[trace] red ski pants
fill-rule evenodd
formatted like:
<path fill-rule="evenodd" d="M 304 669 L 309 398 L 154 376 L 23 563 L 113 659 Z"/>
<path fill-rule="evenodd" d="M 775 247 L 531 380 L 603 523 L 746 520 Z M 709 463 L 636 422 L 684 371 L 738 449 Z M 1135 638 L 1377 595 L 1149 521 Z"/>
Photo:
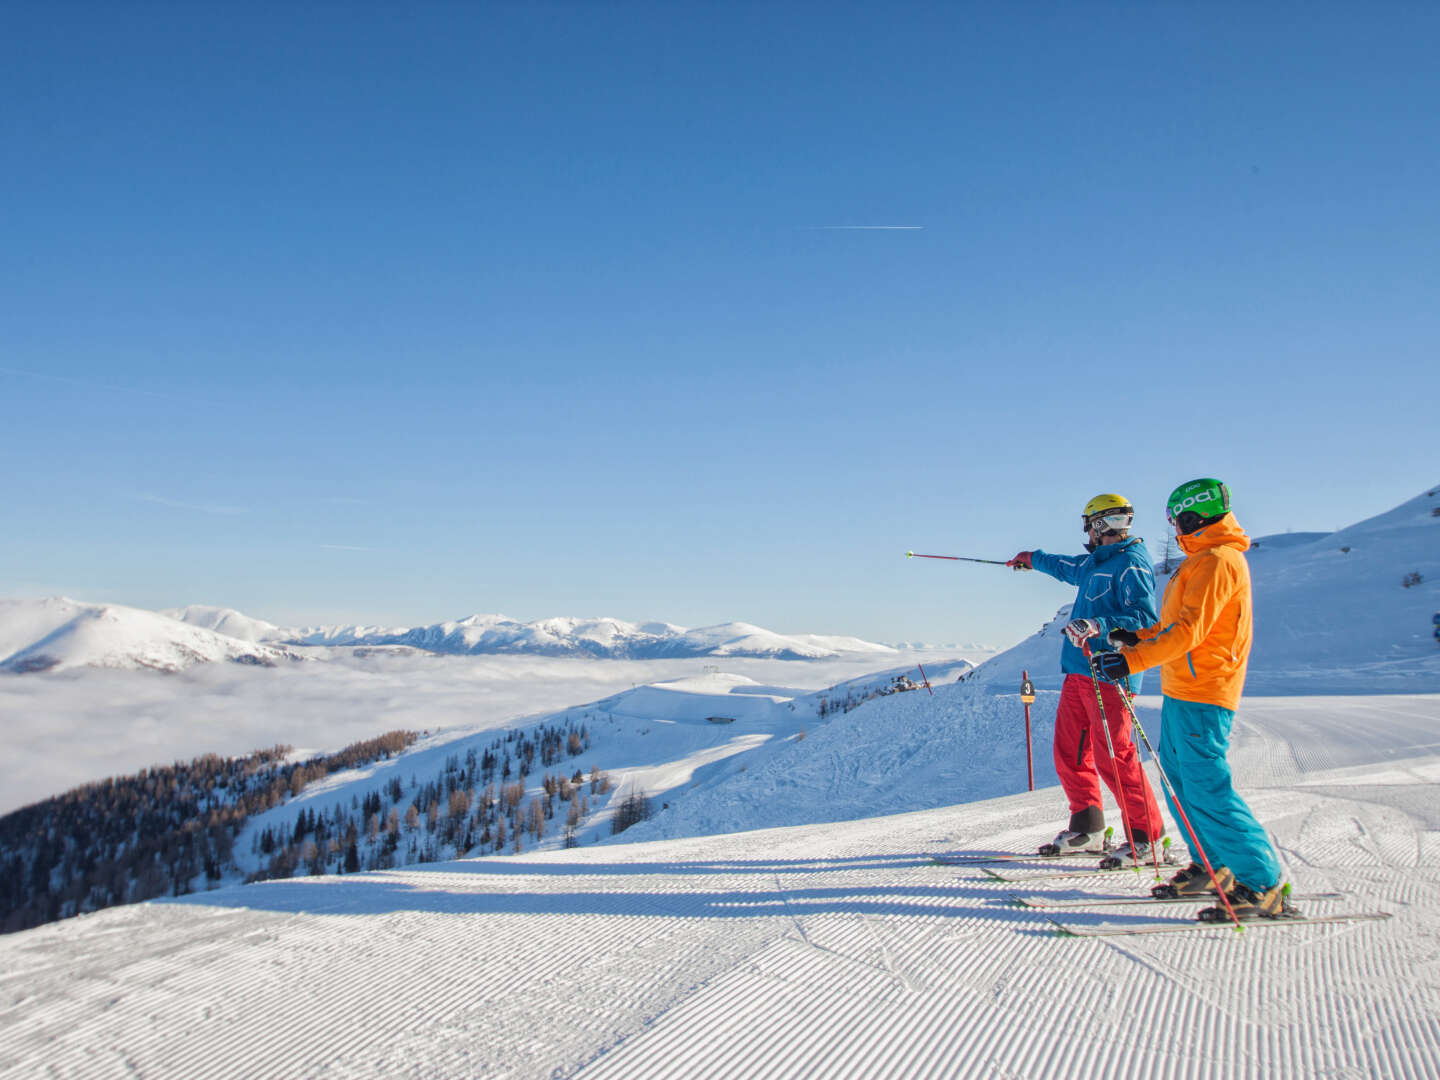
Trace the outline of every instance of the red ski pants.
<path fill-rule="evenodd" d="M 1100 684 L 1115 760 L 1111 759 L 1092 680 L 1086 675 L 1070 674 L 1065 677 L 1056 717 L 1054 739 L 1054 761 L 1061 784 L 1068 798 L 1072 815 L 1089 807 L 1102 808 L 1101 777 L 1122 808 L 1126 825 L 1144 838 L 1155 839 L 1164 834 L 1164 825 L 1156 799 L 1140 766 L 1138 754 L 1131 736 L 1129 714 L 1114 684 L 1102 680 Z M 1124 836 L 1124 829 L 1117 829 L 1117 841 Z"/>

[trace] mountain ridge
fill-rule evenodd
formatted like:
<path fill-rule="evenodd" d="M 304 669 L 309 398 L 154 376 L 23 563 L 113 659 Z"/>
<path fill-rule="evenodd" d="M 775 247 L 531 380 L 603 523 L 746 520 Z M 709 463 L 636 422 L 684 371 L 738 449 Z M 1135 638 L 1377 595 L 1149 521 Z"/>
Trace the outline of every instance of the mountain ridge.
<path fill-rule="evenodd" d="M 351 625 L 287 628 L 252 619 L 230 609 L 193 606 L 166 612 L 176 618 L 212 629 L 231 624 L 261 635 L 252 640 L 291 646 L 404 646 L 452 655 L 526 654 L 617 659 L 663 659 L 710 656 L 739 656 L 798 660 L 817 659 L 850 653 L 896 654 L 894 647 L 845 635 L 782 634 L 745 622 L 731 622 L 690 629 L 666 622 L 633 623 L 611 617 L 554 616 L 523 622 L 501 614 L 479 614 L 408 628 Z"/>
<path fill-rule="evenodd" d="M 734 622 L 690 629 L 665 622 L 632 623 L 613 618 L 553 617 L 521 622 L 500 614 L 478 614 L 414 628 L 356 624 L 286 628 L 230 608 L 198 605 L 155 611 L 115 604 L 80 601 L 63 596 L 36 599 L 0 599 L 0 672 L 22 674 L 86 667 L 179 671 L 199 663 L 226 662 L 265 665 L 314 658 L 322 648 L 402 647 L 447 655 L 515 655 L 634 660 L 737 657 L 805 661 L 856 655 L 889 658 L 901 654 L 896 648 L 846 635 L 782 634 L 748 623 Z"/>

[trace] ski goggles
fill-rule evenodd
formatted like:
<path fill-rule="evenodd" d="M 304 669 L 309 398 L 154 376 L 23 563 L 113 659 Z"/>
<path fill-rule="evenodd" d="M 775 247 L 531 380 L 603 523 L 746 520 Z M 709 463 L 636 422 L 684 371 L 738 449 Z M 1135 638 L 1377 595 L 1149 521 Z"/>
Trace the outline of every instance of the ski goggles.
<path fill-rule="evenodd" d="M 1133 514 L 1113 512 L 1095 515 L 1085 520 L 1084 526 L 1085 532 L 1098 532 L 1102 534 L 1110 532 L 1117 532 L 1130 529 L 1133 519 Z"/>

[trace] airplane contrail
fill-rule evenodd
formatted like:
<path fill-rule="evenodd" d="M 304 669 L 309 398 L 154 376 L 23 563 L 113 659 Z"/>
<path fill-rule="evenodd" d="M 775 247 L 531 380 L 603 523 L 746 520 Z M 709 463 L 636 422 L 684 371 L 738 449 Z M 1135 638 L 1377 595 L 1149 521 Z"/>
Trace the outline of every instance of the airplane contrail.
<path fill-rule="evenodd" d="M 87 379 L 80 379 L 0 366 L 0 375 L 7 375 L 24 377 L 62 383 L 85 388 L 100 389 L 115 392 L 128 393 L 161 398 L 174 398 L 174 395 L 130 387 L 108 384 Z"/>
<path fill-rule="evenodd" d="M 925 226 L 895 225 L 825 225 L 811 227 L 816 229 L 833 230 L 923 230 Z"/>
<path fill-rule="evenodd" d="M 136 496 L 139 500 L 170 508 L 204 513 L 214 515 L 240 515 L 248 513 L 247 508 L 229 505 L 192 503 L 173 499 L 150 493 L 141 493 Z"/>

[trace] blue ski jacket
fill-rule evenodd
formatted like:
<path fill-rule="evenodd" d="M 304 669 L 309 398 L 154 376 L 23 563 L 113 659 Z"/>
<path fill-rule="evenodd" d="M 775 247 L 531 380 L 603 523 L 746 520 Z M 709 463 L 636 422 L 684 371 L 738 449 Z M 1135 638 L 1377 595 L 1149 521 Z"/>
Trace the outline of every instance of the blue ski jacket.
<path fill-rule="evenodd" d="M 1111 651 L 1106 636 L 1110 630 L 1118 627 L 1135 631 L 1159 622 L 1151 557 L 1140 537 L 1131 537 L 1120 543 L 1097 547 L 1093 553 L 1071 556 L 1060 556 L 1037 550 L 1032 553 L 1032 567 L 1066 583 L 1078 587 L 1070 619 L 1091 618 L 1100 623 L 1101 635 L 1091 641 L 1092 652 Z M 1090 669 L 1082 651 L 1062 636 L 1062 673 L 1089 675 Z M 1139 692 L 1142 676 L 1133 673 L 1128 680 L 1131 694 Z"/>

